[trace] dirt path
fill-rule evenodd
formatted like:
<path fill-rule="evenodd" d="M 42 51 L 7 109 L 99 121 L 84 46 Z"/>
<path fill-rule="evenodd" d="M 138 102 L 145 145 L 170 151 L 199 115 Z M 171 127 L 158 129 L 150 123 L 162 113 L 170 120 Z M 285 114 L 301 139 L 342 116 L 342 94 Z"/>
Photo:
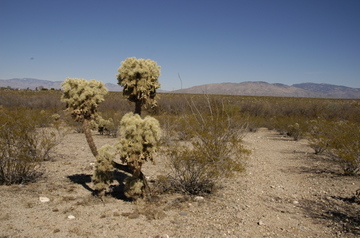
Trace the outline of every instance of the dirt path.
<path fill-rule="evenodd" d="M 247 170 L 244 174 L 223 183 L 223 187 L 211 196 L 196 200 L 178 195 L 165 195 L 149 204 L 129 202 L 118 197 L 107 197 L 102 201 L 91 196 L 92 155 L 82 134 L 69 134 L 58 147 L 54 161 L 44 163 L 46 171 L 44 179 L 36 183 L 22 186 L 0 186 L 0 237 L 154 237 L 165 233 L 171 237 L 330 237 L 356 237 L 360 235 L 360 205 L 351 200 L 354 192 L 360 185 L 360 178 L 340 176 L 338 167 L 327 160 L 313 155 L 305 140 L 296 142 L 273 131 L 260 129 L 255 133 L 248 133 L 244 139 L 244 143 L 252 152 L 247 164 Z M 152 178 L 164 171 L 160 160 L 158 166 L 146 165 L 144 173 Z M 113 144 L 115 139 L 95 135 L 95 142 L 100 146 L 104 144 Z M 39 201 L 40 196 L 48 197 L 51 201 L 44 203 Z"/>

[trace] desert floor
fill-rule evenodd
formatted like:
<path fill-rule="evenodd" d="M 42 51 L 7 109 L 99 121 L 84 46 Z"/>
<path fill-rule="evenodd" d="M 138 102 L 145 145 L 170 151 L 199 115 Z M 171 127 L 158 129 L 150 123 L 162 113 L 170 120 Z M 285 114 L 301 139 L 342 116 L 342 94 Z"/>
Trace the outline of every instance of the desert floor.
<path fill-rule="evenodd" d="M 283 237 L 360 237 L 360 204 L 355 201 L 355 191 L 360 188 L 360 177 L 342 176 L 340 167 L 324 156 L 314 155 L 306 140 L 295 141 L 276 132 L 261 128 L 257 132 L 245 134 L 244 143 L 252 152 L 246 163 L 246 172 L 221 183 L 221 187 L 213 194 L 202 197 L 189 197 L 177 194 L 160 195 L 147 202 L 141 201 L 134 202 L 126 199 L 121 192 L 121 185 L 115 186 L 113 193 L 102 200 L 93 196 L 91 178 L 94 160 L 83 134 L 69 133 L 55 149 L 53 159 L 42 163 L 43 176 L 37 182 L 25 185 L 0 186 L 0 237 L 160 237 L 165 234 L 171 237 Z M 146 164 L 143 171 L 151 180 L 166 172 L 163 161 L 159 158 L 156 165 Z M 99 147 L 105 144 L 113 144 L 118 139 L 94 134 L 94 140 Z M 117 172 L 116 177 L 120 184 L 126 175 Z M 49 202 L 41 202 L 40 197 L 50 198 Z"/>

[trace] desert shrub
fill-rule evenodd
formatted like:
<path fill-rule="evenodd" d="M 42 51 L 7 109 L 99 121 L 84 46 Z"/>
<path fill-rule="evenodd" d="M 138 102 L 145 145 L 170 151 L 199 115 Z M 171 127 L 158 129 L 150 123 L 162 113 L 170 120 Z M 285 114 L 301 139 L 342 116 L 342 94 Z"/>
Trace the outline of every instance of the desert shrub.
<path fill-rule="evenodd" d="M 309 121 L 310 126 L 309 127 L 310 129 L 308 134 L 309 142 L 310 147 L 315 150 L 315 154 L 319 154 L 327 150 L 331 157 L 335 158 L 339 163 L 344 171 L 345 174 L 350 175 L 356 174 L 359 170 L 360 166 L 360 127 L 359 123 L 355 123 L 347 121 L 334 121 L 318 118 L 317 120 L 313 120 Z"/>
<path fill-rule="evenodd" d="M 50 159 L 50 151 L 61 141 L 63 134 L 59 127 L 47 128 L 37 128 L 38 125 L 35 124 L 33 118 L 40 115 L 35 111 L 22 108 L 17 108 L 11 110 L 5 109 L 1 109 L 0 114 L 0 184 L 26 183 L 32 181 L 37 178 L 40 174 L 38 170 L 41 161 Z"/>
<path fill-rule="evenodd" d="M 53 114 L 62 110 L 62 104 L 59 100 L 61 93 L 60 91 L 55 91 L 51 90 L 45 91 L 18 90 L 6 91 L 2 90 L 0 97 L 0 105 L 11 108 L 12 107 L 22 107 L 30 109 L 51 110 Z"/>
<path fill-rule="evenodd" d="M 293 116 L 276 116 L 272 118 L 272 124 L 273 128 L 279 132 L 280 134 L 289 136 L 296 140 L 302 139 L 306 133 L 308 129 L 307 128 L 307 123 L 306 119 L 300 116 L 297 117 Z"/>
<path fill-rule="evenodd" d="M 335 157 L 342 167 L 345 174 L 349 175 L 353 175 L 359 172 L 360 168 L 360 125 L 357 123 L 353 123 L 346 121 L 340 121 L 332 123 L 330 147 L 332 155 Z"/>
<path fill-rule="evenodd" d="M 1 113 L 0 142 L 0 184 L 4 184 L 25 183 L 34 180 L 39 175 L 37 171 L 38 165 L 39 167 L 40 158 L 36 156 L 36 144 L 34 136 L 35 126 L 28 121 L 22 112 L 14 112 Z"/>
<path fill-rule="evenodd" d="M 168 176 L 164 185 L 163 189 L 167 190 L 171 190 L 176 192 L 180 192 L 186 194 L 193 194 L 195 195 L 205 193 L 209 193 L 213 190 L 217 176 L 219 175 L 217 171 L 217 167 L 211 160 L 211 162 L 199 150 L 190 149 L 185 146 L 181 147 L 173 148 L 167 152 L 168 157 L 169 161 L 170 172 Z"/>
<path fill-rule="evenodd" d="M 160 144 L 165 145 L 169 145 L 175 140 L 178 138 L 178 134 L 176 129 L 178 124 L 178 119 L 179 117 L 180 116 L 164 114 L 166 115 L 157 116 L 157 118 L 160 124 L 162 129 L 162 133 L 160 141 Z"/>
<path fill-rule="evenodd" d="M 62 140 L 67 132 L 67 129 L 64 128 L 59 126 L 53 126 L 55 127 L 48 128 L 44 128 L 36 129 L 37 149 L 37 153 L 39 157 L 42 161 L 50 160 L 51 159 L 51 155 L 50 154 L 54 147 L 58 145 Z"/>
<path fill-rule="evenodd" d="M 162 93 L 161 96 L 158 101 L 158 105 L 157 110 L 158 114 L 177 115 L 181 115 L 188 112 L 188 105 L 186 99 L 187 96 L 188 98 L 188 95 L 178 94 L 168 94 Z"/>
<path fill-rule="evenodd" d="M 301 128 L 299 123 L 296 122 L 296 123 L 288 125 L 287 135 L 294 138 L 295 142 L 296 141 L 302 138 L 303 134 L 302 128 Z"/>
<path fill-rule="evenodd" d="M 308 123 L 309 130 L 307 134 L 307 137 L 309 142 L 309 146 L 314 149 L 315 154 L 320 154 L 324 152 L 330 145 L 331 139 L 331 133 L 332 124 L 326 120 L 325 119 L 317 118 L 319 119 L 310 120 Z"/>
<path fill-rule="evenodd" d="M 207 100 L 209 110 L 205 113 L 201 113 L 194 105 L 192 106 L 194 113 L 182 119 L 187 123 L 187 131 L 191 137 L 190 141 L 184 142 L 179 142 L 172 146 L 165 148 L 164 153 L 168 156 L 170 172 L 162 183 L 164 190 L 173 190 L 188 194 L 199 194 L 209 192 L 217 185 L 221 184 L 221 180 L 233 176 L 236 172 L 240 172 L 244 170 L 243 161 L 244 157 L 250 152 L 242 146 L 242 140 L 246 127 L 246 123 L 240 121 L 236 121 L 228 112 L 222 103 L 218 101 L 211 102 Z"/>
<path fill-rule="evenodd" d="M 105 101 L 100 104 L 99 107 L 99 112 L 100 112 L 104 113 L 108 111 L 127 112 L 132 110 L 134 108 L 133 107 L 132 103 L 128 101 L 126 97 L 120 92 L 108 92 L 107 96 L 106 94 L 105 97 Z"/>

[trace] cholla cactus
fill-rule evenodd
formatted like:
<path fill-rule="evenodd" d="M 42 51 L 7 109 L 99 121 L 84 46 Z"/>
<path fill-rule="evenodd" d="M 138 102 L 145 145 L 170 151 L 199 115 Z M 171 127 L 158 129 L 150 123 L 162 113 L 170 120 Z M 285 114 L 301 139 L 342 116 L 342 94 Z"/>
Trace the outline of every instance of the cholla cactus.
<path fill-rule="evenodd" d="M 92 80 L 88 81 L 84 79 L 72 78 L 67 78 L 62 84 L 64 91 L 61 100 L 66 103 L 66 106 L 75 120 L 78 121 L 82 121 L 85 119 L 90 119 L 94 117 L 99 104 L 104 101 L 104 97 L 108 91 L 104 86 L 104 84 L 100 81 Z"/>
<path fill-rule="evenodd" d="M 122 137 L 117 145 L 117 152 L 120 156 L 121 161 L 127 165 L 133 176 L 132 178 L 127 180 L 125 188 L 128 190 L 124 192 L 129 196 L 134 197 L 147 194 L 149 188 L 145 176 L 141 173 L 141 168 L 144 162 L 148 160 L 153 161 L 153 155 L 156 150 L 156 146 L 160 138 L 160 124 L 156 119 L 148 116 L 143 119 L 137 114 L 129 113 L 125 114 L 120 123 L 122 133 Z M 139 182 L 142 182 L 143 185 L 141 190 L 142 194 L 139 194 Z"/>
<path fill-rule="evenodd" d="M 102 135 L 108 133 L 110 136 L 110 129 L 114 127 L 114 123 L 112 118 L 110 118 L 107 120 L 103 118 L 103 117 L 98 114 L 94 119 L 95 120 L 91 120 L 90 125 L 91 128 L 93 129 L 97 129 L 100 134 Z"/>
<path fill-rule="evenodd" d="M 100 102 L 104 101 L 104 97 L 107 93 L 109 91 L 105 88 L 103 83 L 99 81 L 93 80 L 88 81 L 84 79 L 72 78 L 67 78 L 62 84 L 63 89 L 64 91 L 61 100 L 66 103 L 67 110 L 69 111 L 75 121 L 83 122 L 83 126 L 86 138 L 90 148 L 94 156 L 97 158 L 98 152 L 92 137 L 89 125 L 89 121 L 94 118 L 97 114 L 97 109 Z"/>
<path fill-rule="evenodd" d="M 113 180 L 113 174 L 112 172 L 113 168 L 112 164 L 114 156 L 112 152 L 113 147 L 109 146 L 110 145 L 105 145 L 99 149 L 99 153 L 97 157 L 94 174 L 92 180 L 95 186 L 95 190 L 100 191 L 104 191 L 109 185 Z"/>
<path fill-rule="evenodd" d="M 123 88 L 123 94 L 128 97 L 128 101 L 135 102 L 135 113 L 141 115 L 141 107 L 145 104 L 149 104 L 156 105 L 155 95 L 156 97 L 156 91 L 160 86 L 158 79 L 160 75 L 160 66 L 157 66 L 156 62 L 149 59 L 137 59 L 135 57 L 127 58 L 125 61 L 121 62 L 121 66 L 118 70 L 119 74 L 117 76 L 119 86 L 120 84 Z"/>

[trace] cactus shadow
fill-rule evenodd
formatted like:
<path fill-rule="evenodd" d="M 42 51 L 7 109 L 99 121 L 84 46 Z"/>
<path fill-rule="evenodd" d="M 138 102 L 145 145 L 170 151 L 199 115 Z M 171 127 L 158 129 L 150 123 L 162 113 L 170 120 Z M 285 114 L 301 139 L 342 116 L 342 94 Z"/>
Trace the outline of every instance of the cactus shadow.
<path fill-rule="evenodd" d="M 84 174 L 74 174 L 66 177 L 71 180 L 74 183 L 81 185 L 87 190 L 90 191 L 94 196 L 96 193 L 96 191 L 87 185 L 87 183 L 91 183 L 91 179 L 92 175 Z"/>
<path fill-rule="evenodd" d="M 131 201 L 133 200 L 125 196 L 124 189 L 124 181 L 129 175 L 125 173 L 118 171 L 115 170 L 113 173 L 114 179 L 118 184 L 111 185 L 110 188 L 110 192 L 108 193 L 107 194 L 117 199 L 123 200 L 126 201 Z"/>
<path fill-rule="evenodd" d="M 108 191 L 106 194 L 107 195 L 114 197 L 114 198 L 126 201 L 132 201 L 132 199 L 130 199 L 125 196 L 124 189 L 124 180 L 130 175 L 126 175 L 128 174 L 117 171 L 113 171 L 114 179 L 119 184 L 116 184 L 110 185 L 109 193 Z M 97 196 L 98 195 L 96 190 L 92 189 L 88 184 L 92 182 L 92 175 L 86 174 L 74 174 L 66 177 L 71 180 L 73 183 L 81 185 L 82 187 L 91 192 L 93 196 Z"/>

